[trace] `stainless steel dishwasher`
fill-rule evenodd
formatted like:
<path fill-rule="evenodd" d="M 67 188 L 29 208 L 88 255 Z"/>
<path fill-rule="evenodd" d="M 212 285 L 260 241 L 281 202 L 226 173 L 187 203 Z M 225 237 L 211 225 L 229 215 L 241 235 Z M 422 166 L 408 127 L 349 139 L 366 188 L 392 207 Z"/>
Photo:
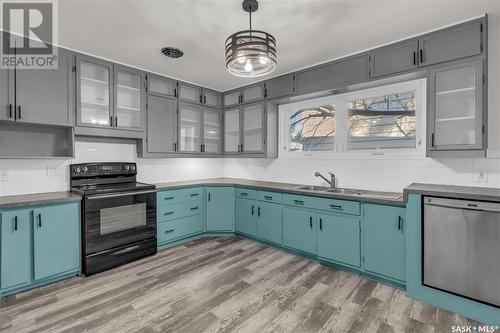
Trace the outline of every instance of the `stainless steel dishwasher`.
<path fill-rule="evenodd" d="M 423 243 L 423 284 L 427 286 L 459 295 L 491 305 L 500 307 L 500 203 L 496 203 L 432 197 L 424 197 Z"/>

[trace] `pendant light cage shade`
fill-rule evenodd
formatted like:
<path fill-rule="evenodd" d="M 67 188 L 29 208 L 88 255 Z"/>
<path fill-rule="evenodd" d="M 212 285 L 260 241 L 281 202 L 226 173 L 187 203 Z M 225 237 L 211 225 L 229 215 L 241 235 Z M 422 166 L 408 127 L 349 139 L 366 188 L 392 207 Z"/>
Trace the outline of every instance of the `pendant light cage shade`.
<path fill-rule="evenodd" d="M 227 39 L 225 45 L 226 67 L 229 72 L 235 75 L 243 77 L 253 77 L 265 75 L 273 72 L 276 68 L 277 63 L 276 52 L 276 39 L 270 34 L 264 31 L 252 30 L 243 30 L 235 33 Z"/>

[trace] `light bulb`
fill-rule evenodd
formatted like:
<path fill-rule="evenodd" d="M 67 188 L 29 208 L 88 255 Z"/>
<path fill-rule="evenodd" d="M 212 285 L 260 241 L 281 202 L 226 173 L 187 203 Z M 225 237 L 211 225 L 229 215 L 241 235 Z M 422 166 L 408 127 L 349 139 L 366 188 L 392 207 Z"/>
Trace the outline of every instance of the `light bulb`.
<path fill-rule="evenodd" d="M 260 64 L 267 64 L 268 60 L 268 58 L 266 57 L 260 57 L 259 60 Z"/>
<path fill-rule="evenodd" d="M 252 65 L 248 60 L 244 67 L 247 72 L 251 72 L 253 70 L 253 66 Z"/>

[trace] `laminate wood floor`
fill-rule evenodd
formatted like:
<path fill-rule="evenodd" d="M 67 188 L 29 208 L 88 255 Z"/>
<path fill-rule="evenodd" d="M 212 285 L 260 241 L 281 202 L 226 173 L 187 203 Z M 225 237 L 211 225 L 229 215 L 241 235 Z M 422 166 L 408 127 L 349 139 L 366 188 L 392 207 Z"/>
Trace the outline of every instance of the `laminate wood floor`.
<path fill-rule="evenodd" d="M 404 291 L 383 285 L 353 274 L 333 269 L 261 244 L 235 237 L 225 238 L 204 238 L 163 251 L 154 256 L 87 278 L 76 278 L 15 296 L 0 300 L 0 332 L 237 332 L 451 332 L 451 325 L 472 323 L 465 318 L 407 298 Z"/>

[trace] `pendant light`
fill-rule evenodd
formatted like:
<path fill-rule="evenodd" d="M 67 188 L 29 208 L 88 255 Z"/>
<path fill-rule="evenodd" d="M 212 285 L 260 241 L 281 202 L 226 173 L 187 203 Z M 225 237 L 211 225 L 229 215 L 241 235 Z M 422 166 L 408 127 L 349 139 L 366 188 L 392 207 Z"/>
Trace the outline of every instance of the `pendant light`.
<path fill-rule="evenodd" d="M 265 75 L 274 71 L 277 65 L 276 50 L 276 40 L 272 35 L 266 32 L 257 30 L 252 30 L 252 23 L 251 16 L 253 12 L 257 11 L 258 7 L 258 0 L 244 0 L 242 6 L 244 11 L 249 12 L 249 20 L 250 26 L 249 30 L 245 30 L 237 32 L 228 37 L 225 44 L 226 68 L 232 74 L 243 77 L 253 77 Z"/>

